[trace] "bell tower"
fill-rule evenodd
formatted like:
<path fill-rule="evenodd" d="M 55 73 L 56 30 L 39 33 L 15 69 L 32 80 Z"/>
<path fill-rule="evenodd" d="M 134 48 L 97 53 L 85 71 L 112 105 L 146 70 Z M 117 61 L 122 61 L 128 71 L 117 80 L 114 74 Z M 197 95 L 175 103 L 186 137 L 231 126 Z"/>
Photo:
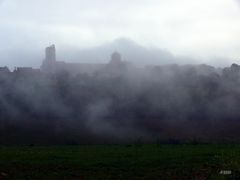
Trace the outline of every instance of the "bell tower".
<path fill-rule="evenodd" d="M 48 47 L 45 50 L 45 59 L 43 61 L 41 68 L 42 71 L 49 74 L 50 72 L 50 74 L 55 72 L 56 66 L 56 50 L 55 45 L 52 45 Z"/>
<path fill-rule="evenodd" d="M 45 59 L 48 63 L 49 62 L 55 63 L 56 61 L 56 50 L 55 45 L 51 45 L 51 46 L 46 48 L 45 51 Z"/>

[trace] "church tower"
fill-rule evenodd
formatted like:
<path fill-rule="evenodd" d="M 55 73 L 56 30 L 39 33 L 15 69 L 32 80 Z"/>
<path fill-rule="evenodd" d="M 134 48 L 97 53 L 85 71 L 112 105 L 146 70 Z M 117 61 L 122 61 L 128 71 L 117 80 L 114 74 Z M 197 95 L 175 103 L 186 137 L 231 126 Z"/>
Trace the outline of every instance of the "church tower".
<path fill-rule="evenodd" d="M 46 48 L 45 51 L 45 60 L 49 62 L 55 63 L 56 61 L 56 52 L 55 45 L 51 45 L 51 46 Z"/>
<path fill-rule="evenodd" d="M 56 66 L 56 50 L 55 45 L 52 45 L 48 47 L 45 50 L 45 59 L 44 59 L 42 64 L 41 69 L 44 73 L 46 73 L 50 74 L 55 72 Z"/>

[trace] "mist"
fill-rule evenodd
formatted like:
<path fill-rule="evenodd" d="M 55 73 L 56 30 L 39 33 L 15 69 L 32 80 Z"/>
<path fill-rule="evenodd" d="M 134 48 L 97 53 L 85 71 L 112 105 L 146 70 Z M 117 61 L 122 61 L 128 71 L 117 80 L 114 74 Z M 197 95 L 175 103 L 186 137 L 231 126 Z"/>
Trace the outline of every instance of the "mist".
<path fill-rule="evenodd" d="M 128 62 L 116 52 L 109 58 L 108 63 L 97 64 L 91 63 L 97 67 L 96 71 L 76 72 L 71 69 L 72 65 L 67 63 L 63 64 L 55 59 L 55 46 L 46 48 L 46 56 L 41 69 L 17 68 L 12 72 L 5 67 L 1 69 L 0 84 L 0 121 L 1 135 L 0 142 L 7 144 L 11 143 L 30 144 L 72 144 L 95 143 L 130 143 L 140 139 L 144 143 L 160 142 L 164 143 L 179 142 L 189 142 L 195 140 L 202 142 L 239 142 L 239 121 L 240 115 L 238 109 L 240 67 L 236 63 L 223 69 L 203 64 L 184 64 L 180 65 L 174 64 L 140 66 L 135 60 L 135 64 Z M 163 57 L 170 61 L 175 62 L 176 58 L 169 53 L 162 51 Z M 86 65 L 74 63 L 74 67 Z M 139 56 L 143 59 L 150 57 Z"/>
<path fill-rule="evenodd" d="M 143 67 L 147 65 L 153 65 L 176 64 L 207 64 L 218 67 L 230 66 L 232 62 L 237 60 L 224 57 L 217 57 L 205 58 L 198 56 L 188 56 L 174 55 L 170 50 L 153 47 L 148 47 L 148 48 L 138 44 L 134 41 L 130 39 L 126 38 L 119 38 L 114 40 L 95 47 L 84 48 L 68 46 L 58 46 L 58 53 L 57 57 L 59 61 L 64 61 L 70 63 L 107 63 L 109 59 L 109 54 L 115 51 L 120 51 L 123 55 L 123 59 L 130 62 L 135 65 Z M 44 56 L 44 54 L 42 50 L 43 48 L 32 46 L 25 50 L 25 47 L 21 47 L 16 50 L 9 49 L 0 51 L 0 66 L 8 66 L 12 71 L 16 67 L 32 67 L 36 68 L 40 67 Z"/>
<path fill-rule="evenodd" d="M 131 143 L 137 141 L 148 143 L 158 142 L 163 143 L 185 143 L 193 141 L 206 142 L 239 142 L 240 114 L 238 108 L 240 104 L 240 68 L 239 64 L 240 50 L 239 26 L 240 16 L 239 1 L 235 0 L 207 0 L 197 1 L 185 0 L 181 1 L 173 0 L 134 0 L 130 2 L 126 0 L 118 1 L 93 0 L 89 1 L 77 0 L 44 0 L 40 1 L 24 0 L 0 0 L 0 133 L 0 144 L 52 144 Z"/>

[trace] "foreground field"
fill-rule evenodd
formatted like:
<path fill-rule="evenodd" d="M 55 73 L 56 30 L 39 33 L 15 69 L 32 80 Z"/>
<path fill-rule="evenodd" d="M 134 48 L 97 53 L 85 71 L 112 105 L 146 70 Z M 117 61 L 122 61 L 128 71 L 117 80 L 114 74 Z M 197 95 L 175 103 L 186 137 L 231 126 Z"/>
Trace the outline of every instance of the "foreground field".
<path fill-rule="evenodd" d="M 54 146 L 40 147 L 36 146 L 30 147 L 0 147 L 0 180 L 5 179 L 28 179 L 30 180 L 37 179 L 104 179 L 164 179 L 239 179 L 238 175 L 240 171 L 240 145 L 88 145 L 80 146 Z M 218 173 L 222 170 L 231 170 L 231 175 L 222 175 Z"/>

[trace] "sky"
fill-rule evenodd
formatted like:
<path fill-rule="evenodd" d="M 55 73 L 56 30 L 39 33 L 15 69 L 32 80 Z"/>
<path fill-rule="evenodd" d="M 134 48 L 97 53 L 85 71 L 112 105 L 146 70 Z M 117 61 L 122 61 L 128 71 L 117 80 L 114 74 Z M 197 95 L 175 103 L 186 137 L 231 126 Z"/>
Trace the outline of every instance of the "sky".
<path fill-rule="evenodd" d="M 58 47 L 59 51 L 66 49 L 77 48 L 81 49 L 94 47 L 102 45 L 123 37 L 132 40 L 138 44 L 147 48 L 159 48 L 168 51 L 177 56 L 190 56 L 199 59 L 228 59 L 240 64 L 240 0 L 137 0 L 30 0 L 0 0 L 0 66 L 6 65 L 10 66 L 33 65 L 39 64 L 45 47 L 54 43 Z"/>

